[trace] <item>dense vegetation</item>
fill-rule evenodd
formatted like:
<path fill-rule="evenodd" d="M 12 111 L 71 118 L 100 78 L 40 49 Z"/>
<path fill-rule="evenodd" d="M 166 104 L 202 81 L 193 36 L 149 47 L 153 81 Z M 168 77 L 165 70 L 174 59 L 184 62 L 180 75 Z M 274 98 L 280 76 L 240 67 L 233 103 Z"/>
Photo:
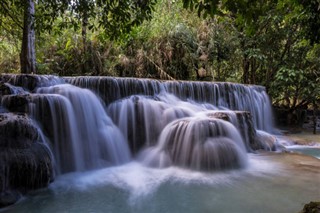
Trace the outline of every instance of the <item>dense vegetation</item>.
<path fill-rule="evenodd" d="M 186 80 L 205 80 L 226 81 L 265 85 L 275 105 L 284 106 L 292 112 L 298 109 L 310 107 L 319 108 L 320 96 L 320 4 L 318 0 L 241 0 L 237 1 L 227 0 L 204 1 L 192 0 L 170 0 L 110 1 L 106 0 L 92 1 L 76 0 L 50 1 L 42 0 L 36 2 L 34 19 L 36 55 L 36 72 L 43 74 L 74 75 L 106 75 Z M 24 54 L 20 47 L 26 16 L 25 2 L 33 2 L 33 0 L 3 0 L 0 4 L 0 72 L 20 72 L 19 56 Z"/>

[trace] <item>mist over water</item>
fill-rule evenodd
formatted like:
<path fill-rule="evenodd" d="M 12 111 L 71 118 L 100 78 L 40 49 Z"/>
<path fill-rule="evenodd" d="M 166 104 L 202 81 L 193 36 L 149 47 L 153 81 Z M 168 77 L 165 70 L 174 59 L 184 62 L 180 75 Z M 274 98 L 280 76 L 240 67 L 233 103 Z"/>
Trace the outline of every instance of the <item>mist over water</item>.
<path fill-rule="evenodd" d="M 290 168 L 296 162 L 309 162 L 316 163 L 312 160 L 298 156 L 281 156 L 265 154 L 249 154 L 249 166 L 245 169 L 210 173 L 200 172 L 174 167 L 159 169 L 148 168 L 135 161 L 125 165 L 86 172 L 69 173 L 61 176 L 47 189 L 27 197 L 12 208 L 8 208 L 3 212 L 129 212 L 231 212 L 293 212 L 297 212 L 302 208 L 303 204 L 318 197 L 318 189 L 314 187 L 318 180 L 316 172 L 306 172 L 301 176 L 302 169 Z"/>

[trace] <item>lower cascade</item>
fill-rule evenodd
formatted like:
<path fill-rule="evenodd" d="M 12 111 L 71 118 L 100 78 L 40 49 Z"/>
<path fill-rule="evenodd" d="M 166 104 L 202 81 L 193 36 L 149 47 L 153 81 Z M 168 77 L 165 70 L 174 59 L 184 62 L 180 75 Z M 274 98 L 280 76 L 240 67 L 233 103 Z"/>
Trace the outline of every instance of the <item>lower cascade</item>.
<path fill-rule="evenodd" d="M 274 150 L 276 141 L 267 132 L 273 131 L 271 105 L 263 87 L 227 83 L 177 82 L 163 82 L 154 80 L 142 79 L 95 77 L 59 78 L 54 76 L 22 75 L 0 75 L 0 115 L 5 118 L 12 114 L 23 115 L 34 122 L 41 138 L 32 138 L 31 144 L 35 144 L 45 150 L 40 152 L 45 154 L 40 160 L 46 163 L 46 173 L 49 177 L 40 177 L 46 183 L 38 184 L 34 188 L 45 186 L 53 180 L 55 174 L 83 171 L 124 164 L 134 159 L 146 166 L 160 168 L 175 166 L 201 171 L 209 171 L 244 168 L 248 164 L 247 153 L 260 149 Z M 15 163 L 2 163 L 8 161 L 6 157 L 12 149 L 21 150 L 21 145 L 11 145 L 22 143 L 11 135 L 1 133 L 0 138 L 8 143 L 1 142 L 0 146 L 4 148 L 0 153 L 0 164 L 7 168 L 0 168 L 0 192 L 22 191 L 23 186 L 11 184 L 10 180 L 11 176 L 6 172 Z M 263 141 L 268 138 L 267 143 Z"/>
<path fill-rule="evenodd" d="M 147 165 L 159 167 L 165 167 L 175 165 L 202 171 L 208 171 L 235 168 L 240 168 L 245 166 L 247 161 L 246 150 L 244 144 L 240 135 L 233 125 L 226 121 L 217 119 L 198 117 L 190 117 L 173 121 L 165 127 L 160 136 L 157 146 L 154 147 L 142 154 L 141 159 Z"/>

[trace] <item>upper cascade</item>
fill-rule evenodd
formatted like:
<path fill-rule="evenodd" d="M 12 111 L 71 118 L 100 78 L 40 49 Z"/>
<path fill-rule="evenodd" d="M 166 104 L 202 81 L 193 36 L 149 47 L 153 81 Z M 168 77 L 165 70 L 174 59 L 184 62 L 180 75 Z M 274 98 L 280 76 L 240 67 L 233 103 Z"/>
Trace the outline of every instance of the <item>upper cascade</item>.
<path fill-rule="evenodd" d="M 74 85 L 85 88 L 88 88 L 96 92 L 104 101 L 108 105 L 117 100 L 125 98 L 134 95 L 154 96 L 164 92 L 172 94 L 184 101 L 192 101 L 204 104 L 209 104 L 215 106 L 217 109 L 228 110 L 248 111 L 252 114 L 253 122 L 255 128 L 269 132 L 274 132 L 273 125 L 271 105 L 269 98 L 264 87 L 255 85 L 247 85 L 225 82 L 202 82 L 180 81 L 163 81 L 147 79 L 127 78 L 103 77 L 65 77 L 65 81 Z"/>
<path fill-rule="evenodd" d="M 37 88 L 51 86 L 65 83 L 63 79 L 57 76 L 51 75 L 43 75 L 23 74 L 1 74 L 0 77 L 0 83 L 3 82 L 8 83 L 15 86 L 16 88 L 19 87 L 23 88 L 23 90 L 34 92 Z"/>

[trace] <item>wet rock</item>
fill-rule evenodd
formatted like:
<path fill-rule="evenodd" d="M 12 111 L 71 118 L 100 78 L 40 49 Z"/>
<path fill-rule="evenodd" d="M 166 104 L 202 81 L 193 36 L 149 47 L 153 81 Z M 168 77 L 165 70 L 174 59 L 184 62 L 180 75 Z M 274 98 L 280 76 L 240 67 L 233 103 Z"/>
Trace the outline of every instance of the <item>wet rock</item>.
<path fill-rule="evenodd" d="M 50 86 L 58 84 L 64 83 L 64 80 L 56 76 L 50 75 L 43 75 L 23 74 L 16 75 L 12 74 L 3 74 L 1 75 L 0 76 L 0 82 L 7 83 L 17 87 L 21 87 L 26 89 L 30 91 L 34 91 L 36 88 L 46 86 Z"/>
<path fill-rule="evenodd" d="M 4 192 L 0 192 L 0 208 L 3 207 L 5 207 L 11 205 L 15 203 L 21 198 L 21 194 L 19 192 L 15 191 L 6 191 Z"/>
<path fill-rule="evenodd" d="M 2 97 L 2 104 L 8 111 L 18 113 L 28 113 L 29 109 L 29 107 L 28 105 L 30 101 L 30 94 L 26 94 L 28 95 L 7 95 Z"/>
<path fill-rule="evenodd" d="M 277 147 L 277 141 L 276 137 L 268 133 L 263 131 L 257 130 L 256 139 L 256 143 L 260 145 L 264 150 L 271 151 L 276 151 Z"/>
<path fill-rule="evenodd" d="M 246 111 L 212 111 L 206 115 L 208 116 L 208 117 L 221 119 L 229 122 L 233 124 L 239 131 L 245 143 L 247 151 L 249 151 L 249 152 L 253 150 L 264 149 L 264 148 L 256 139 L 256 132 L 252 119 L 251 113 Z"/>
<path fill-rule="evenodd" d="M 9 95 L 12 94 L 9 86 L 7 83 L 0 82 L 0 97 L 5 95 Z"/>
<path fill-rule="evenodd" d="M 305 204 L 303 210 L 299 212 L 302 213 L 320 213 L 320 201 L 315 201 L 317 202 L 311 202 L 307 204 Z"/>
<path fill-rule="evenodd" d="M 29 119 L 27 119 L 25 115 L 16 115 L 9 113 L 0 114 L 0 147 L 2 148 L 23 149 L 30 148 L 30 147 L 34 141 L 38 141 L 39 135 L 37 128 L 33 125 Z"/>
<path fill-rule="evenodd" d="M 39 77 L 35 75 L 23 74 L 19 75 L 7 74 L 2 74 L 0 78 L 3 82 L 6 82 L 16 86 L 20 86 L 27 89 L 31 91 L 35 89 L 37 86 L 37 77 Z"/>
<path fill-rule="evenodd" d="M 4 206 L 9 205 L 17 201 L 20 193 L 25 193 L 29 191 L 45 187 L 52 181 L 54 177 L 52 163 L 52 156 L 50 151 L 40 136 L 38 129 L 28 117 L 22 114 L 2 113 L 0 116 L 0 206 Z"/>

